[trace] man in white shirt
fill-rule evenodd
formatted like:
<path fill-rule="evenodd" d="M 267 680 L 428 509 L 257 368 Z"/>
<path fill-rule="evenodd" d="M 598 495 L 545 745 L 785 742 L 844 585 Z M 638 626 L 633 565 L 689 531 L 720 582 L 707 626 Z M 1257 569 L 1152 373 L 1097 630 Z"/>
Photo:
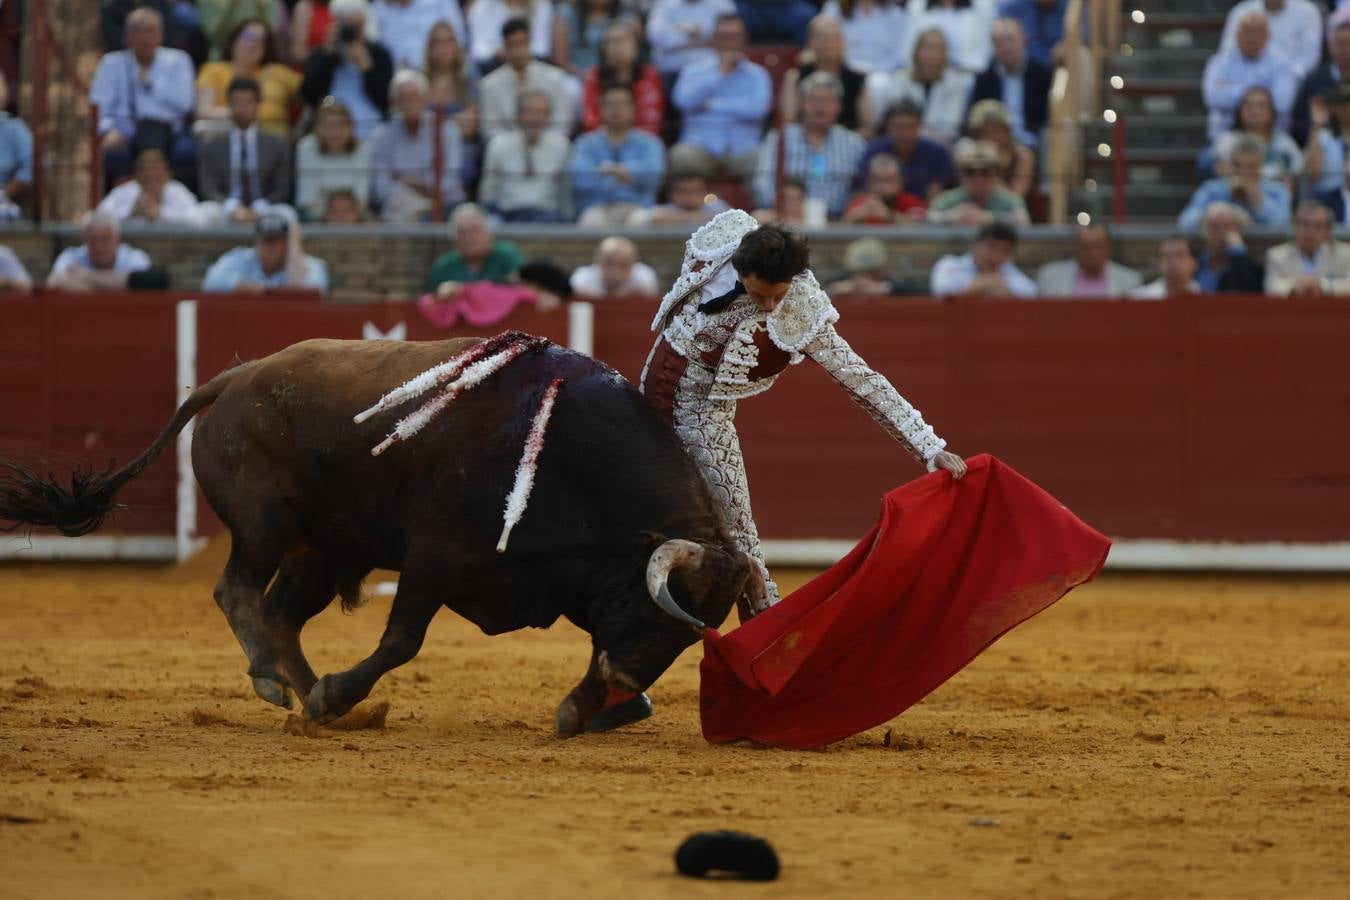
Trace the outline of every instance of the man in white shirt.
<path fill-rule="evenodd" d="M 156 149 L 146 149 L 137 154 L 133 179 L 112 190 L 97 207 L 97 212 L 109 214 L 119 222 L 134 221 L 193 227 L 202 227 L 208 224 L 208 219 L 196 197 L 181 183 L 172 179 L 164 153 Z"/>
<path fill-rule="evenodd" d="M 656 0 L 647 19 L 646 34 L 653 51 L 653 61 L 668 84 L 682 68 L 692 62 L 716 60 L 716 53 L 711 47 L 713 33 L 720 16 L 737 13 L 736 5 L 730 0 Z"/>
<path fill-rule="evenodd" d="M 1270 29 L 1265 13 L 1252 9 L 1238 18 L 1233 46 L 1211 55 L 1203 71 L 1203 97 L 1209 112 L 1208 138 L 1212 141 L 1231 128 L 1237 106 L 1248 89 L 1255 86 L 1264 86 L 1271 91 L 1277 115 L 1278 128 L 1287 130 L 1299 81 L 1293 69 L 1280 53 L 1270 46 Z"/>
<path fill-rule="evenodd" d="M 1182 235 L 1173 235 L 1164 239 L 1159 246 L 1159 279 L 1131 292 L 1130 297 L 1137 299 L 1160 299 L 1189 296 L 1205 293 L 1203 286 L 1196 280 L 1199 264 L 1194 248 L 1188 238 Z"/>
<path fill-rule="evenodd" d="M 1256 11 L 1264 13 L 1269 26 L 1272 47 L 1281 55 L 1299 78 L 1306 76 L 1320 61 L 1322 53 L 1323 23 L 1321 11 L 1312 0 L 1243 0 L 1232 7 L 1227 16 L 1220 46 L 1223 50 L 1235 46 L 1238 24 L 1246 13 Z"/>
<path fill-rule="evenodd" d="M 477 200 L 506 221 L 552 222 L 565 220 L 570 210 L 570 184 L 567 172 L 570 150 L 568 137 L 547 128 L 552 113 L 550 96 L 541 90 L 529 89 L 521 93 L 518 130 L 499 133 L 488 142 L 483 163 L 483 173 Z"/>
<path fill-rule="evenodd" d="M 460 3 L 455 0 L 373 0 L 371 12 L 378 27 L 378 39 L 390 52 L 395 70 L 409 68 L 419 71 L 423 69 L 427 34 L 435 24 L 444 21 L 452 27 L 461 48 L 468 46 L 468 36 Z"/>
<path fill-rule="evenodd" d="M 600 241 L 593 264 L 579 268 L 570 276 L 570 284 L 577 297 L 602 297 L 653 296 L 658 295 L 658 280 L 651 267 L 638 261 L 637 247 L 628 238 L 613 236 Z"/>
<path fill-rule="evenodd" d="M 1293 241 L 1273 247 L 1267 252 L 1264 285 L 1265 293 L 1277 296 L 1309 297 L 1350 294 L 1350 244 L 1337 241 L 1332 236 L 1332 212 L 1318 200 L 1309 199 L 1300 203 L 1295 213 Z"/>
<path fill-rule="evenodd" d="M 47 278 L 46 287 L 68 291 L 99 291 L 126 290 L 130 274 L 146 271 L 152 267 L 150 257 L 143 251 L 120 242 L 120 228 L 116 219 L 106 213 L 94 213 L 88 217 L 83 228 L 82 245 L 65 248 L 57 257 Z"/>
<path fill-rule="evenodd" d="M 479 81 L 481 127 L 486 140 L 515 128 L 522 94 L 527 89 L 541 91 L 549 97 L 552 112 L 548 128 L 565 137 L 571 134 L 575 104 L 566 75 L 561 69 L 533 58 L 530 47 L 530 26 L 522 19 L 512 19 L 502 27 L 504 64 Z"/>
<path fill-rule="evenodd" d="M 1015 266 L 1012 261 L 1017 239 L 1016 231 L 1008 224 L 996 221 L 981 228 L 969 253 L 960 256 L 950 255 L 942 257 L 934 267 L 931 277 L 931 291 L 935 296 L 968 295 L 987 297 L 1005 297 L 1034 298 L 1037 294 L 1036 284 Z"/>

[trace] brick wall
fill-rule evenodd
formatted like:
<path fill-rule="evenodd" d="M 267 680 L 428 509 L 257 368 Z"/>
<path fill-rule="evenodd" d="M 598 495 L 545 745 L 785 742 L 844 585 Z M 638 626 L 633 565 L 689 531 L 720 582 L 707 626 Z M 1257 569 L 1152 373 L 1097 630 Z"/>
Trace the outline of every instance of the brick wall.
<path fill-rule="evenodd" d="M 312 227 L 305 236 L 306 251 L 327 261 L 333 280 L 333 302 L 368 302 L 379 299 L 408 300 L 421 294 L 426 274 L 437 257 L 452 248 L 448 236 L 441 227 L 345 229 Z M 812 234 L 813 268 L 825 278 L 841 269 L 844 250 L 849 242 L 863 235 L 881 237 L 887 247 L 893 272 L 925 282 L 931 265 L 943 254 L 964 252 L 972 234 L 917 226 L 907 229 L 835 229 Z M 200 284 L 208 265 L 228 249 L 252 240 L 245 229 L 190 232 L 128 228 L 123 239 L 148 252 L 156 263 L 168 268 L 175 288 L 188 289 Z M 590 262 L 596 244 L 606 233 L 569 226 L 502 228 L 498 235 L 518 242 L 528 258 L 548 258 L 568 269 Z M 38 231 L 25 228 L 0 229 L 0 241 L 14 249 L 40 284 L 57 252 L 80 240 L 77 227 L 55 224 Z M 668 284 L 677 275 L 687 234 L 679 230 L 647 229 L 628 233 L 638 246 L 641 258 L 656 268 L 661 284 Z M 1045 227 L 1026 230 L 1018 247 L 1017 262 L 1031 276 L 1041 264 L 1071 255 L 1072 229 Z M 1171 229 L 1151 227 L 1122 229 L 1116 238 L 1116 259 L 1152 277 L 1158 243 Z M 1251 238 L 1250 250 L 1258 256 L 1284 236 L 1270 235 Z"/>

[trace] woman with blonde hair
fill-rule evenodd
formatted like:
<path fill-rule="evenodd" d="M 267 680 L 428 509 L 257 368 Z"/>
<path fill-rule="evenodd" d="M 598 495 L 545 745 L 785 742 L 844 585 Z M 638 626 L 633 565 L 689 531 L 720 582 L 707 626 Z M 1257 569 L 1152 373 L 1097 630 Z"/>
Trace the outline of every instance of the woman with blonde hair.
<path fill-rule="evenodd" d="M 468 57 L 450 22 L 436 22 L 427 35 L 423 73 L 429 83 L 429 104 L 433 110 L 438 109 L 457 123 L 462 138 L 467 141 L 475 140 L 477 133 L 477 70 Z"/>
<path fill-rule="evenodd" d="M 866 137 L 875 132 L 875 118 L 872 103 L 867 95 L 866 76 L 846 63 L 846 47 L 844 31 L 838 19 L 822 13 L 811 20 L 806 50 L 798 57 L 797 65 L 785 73 L 779 93 L 781 119 L 785 122 L 797 121 L 800 105 L 797 86 L 815 72 L 824 71 L 836 77 L 843 87 L 842 108 L 839 124 L 849 129 L 858 131 Z"/>
<path fill-rule="evenodd" d="M 322 217 L 328 194 L 340 190 L 350 192 L 363 213 L 368 207 L 370 193 L 371 145 L 357 137 L 352 116 L 345 104 L 330 95 L 321 102 L 315 115 L 313 132 L 297 142 L 295 155 L 296 177 L 295 205 L 304 219 L 315 220 Z"/>
<path fill-rule="evenodd" d="M 981 100 L 972 107 L 967 120 L 967 133 L 972 139 L 990 142 L 997 149 L 999 157 L 998 173 L 1004 186 L 1025 199 L 1029 196 L 1034 186 L 1035 166 L 1035 155 L 1033 151 L 1014 138 L 1011 117 L 1005 105 L 997 100 Z"/>
<path fill-rule="evenodd" d="M 963 127 L 966 107 L 974 84 L 974 75 L 955 68 L 949 63 L 947 38 L 940 28 L 929 28 L 922 32 L 915 41 L 910 68 L 890 73 L 875 73 L 868 78 L 867 90 L 874 108 L 873 115 L 880 120 L 883 111 L 904 99 L 911 100 L 923 109 L 923 127 L 926 135 L 949 145 L 959 138 Z"/>

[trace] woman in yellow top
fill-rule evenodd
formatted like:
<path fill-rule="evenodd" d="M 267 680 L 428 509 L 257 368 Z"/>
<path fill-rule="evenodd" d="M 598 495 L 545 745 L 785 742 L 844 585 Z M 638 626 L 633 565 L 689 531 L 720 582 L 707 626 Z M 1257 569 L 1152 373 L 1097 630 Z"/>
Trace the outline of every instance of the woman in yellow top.
<path fill-rule="evenodd" d="M 268 26 L 262 20 L 252 19 L 241 23 L 231 32 L 222 61 L 207 63 L 200 68 L 197 79 L 198 106 L 197 111 L 198 124 L 218 122 L 228 129 L 227 87 L 235 76 L 247 76 L 257 81 L 262 89 L 258 118 L 259 126 L 289 139 L 292 107 L 297 98 L 302 77 L 299 73 L 276 61 L 274 38 Z"/>

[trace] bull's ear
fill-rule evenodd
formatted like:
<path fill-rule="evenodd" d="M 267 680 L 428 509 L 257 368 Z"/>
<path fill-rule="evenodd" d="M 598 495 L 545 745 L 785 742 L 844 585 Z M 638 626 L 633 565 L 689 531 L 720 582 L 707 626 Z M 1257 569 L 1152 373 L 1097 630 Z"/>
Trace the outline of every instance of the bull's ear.
<path fill-rule="evenodd" d="M 645 558 L 649 558 L 656 549 L 667 541 L 667 537 L 659 533 L 652 531 L 644 530 L 637 533 L 639 550 Z"/>

